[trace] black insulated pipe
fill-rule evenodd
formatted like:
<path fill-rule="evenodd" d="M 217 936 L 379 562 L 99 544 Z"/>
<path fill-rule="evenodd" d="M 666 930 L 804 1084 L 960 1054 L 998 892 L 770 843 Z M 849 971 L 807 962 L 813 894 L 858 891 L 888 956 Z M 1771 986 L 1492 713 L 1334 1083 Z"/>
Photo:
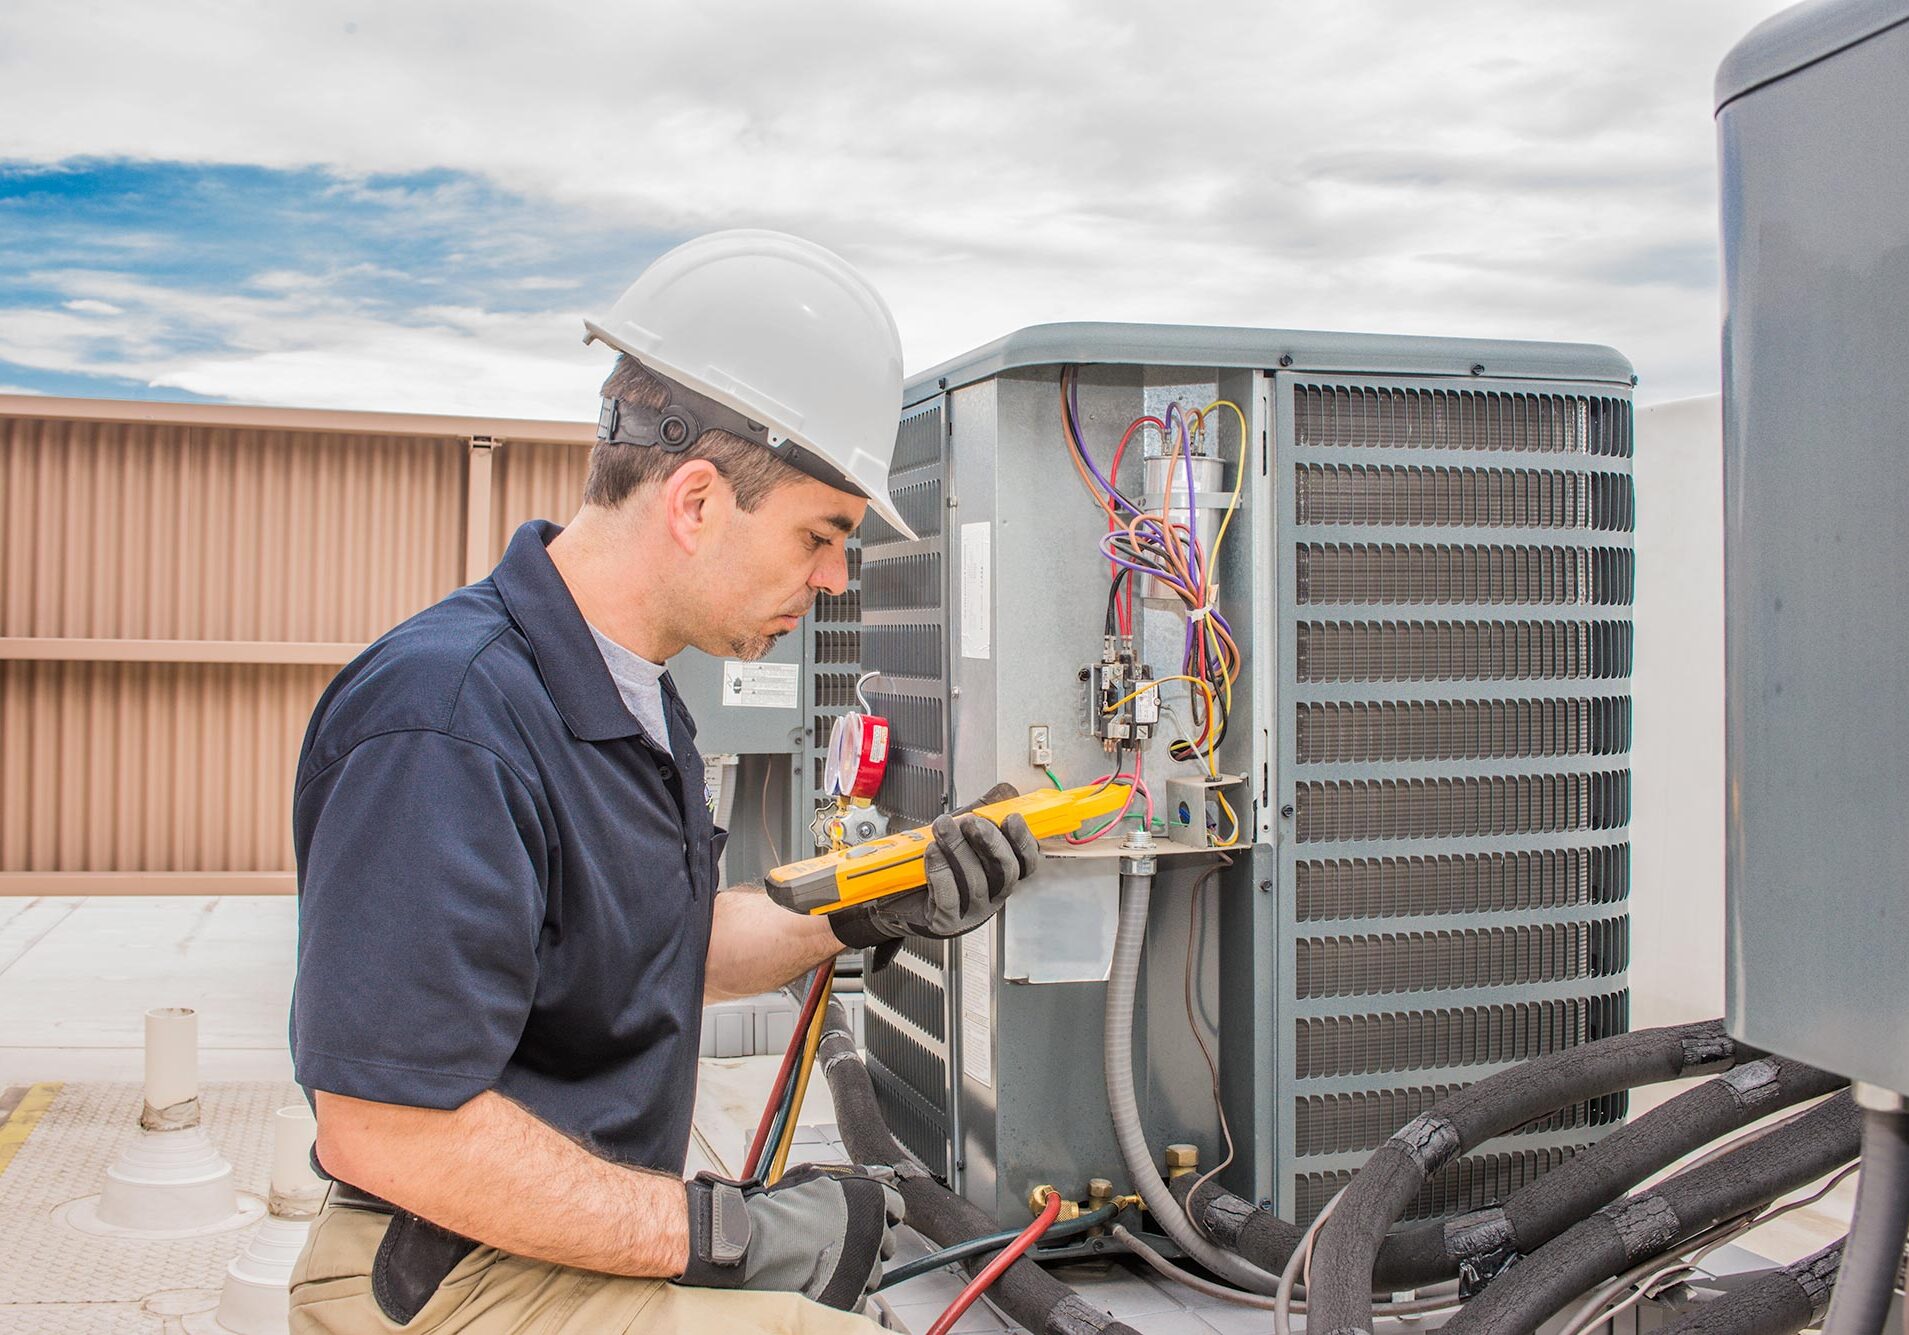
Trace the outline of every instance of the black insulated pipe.
<path fill-rule="evenodd" d="M 831 1001 L 816 1058 L 829 1086 L 843 1143 L 855 1163 L 896 1166 L 909 1224 L 941 1248 L 1000 1231 L 997 1222 L 964 1198 L 942 1186 L 895 1141 L 880 1114 L 872 1081 L 855 1047 L 844 1009 Z M 1010 1266 L 989 1290 L 989 1298 L 1015 1322 L 1038 1335 L 1139 1335 L 1133 1328 L 1096 1309 L 1032 1261 L 1023 1259 Z M 983 1256 L 962 1263 L 970 1274 L 978 1273 L 990 1258 Z"/>
<path fill-rule="evenodd" d="M 1835 1299 L 1831 1307 L 1824 1335 L 1877 1335 L 1883 1328 L 1903 1259 L 1905 1233 L 1909 1233 L 1909 1116 L 1899 1095 L 1859 1086 L 1858 1094 L 1864 1101 L 1861 1143 L 1862 1159 L 1857 1197 Z"/>
<path fill-rule="evenodd" d="M 1717 1299 L 1702 1304 L 1659 1331 L 1659 1335 L 1790 1335 L 1821 1322 L 1830 1304 L 1845 1243 L 1841 1241 L 1788 1266 L 1766 1272 Z"/>
<path fill-rule="evenodd" d="M 1462 1308 L 1444 1328 L 1445 1335 L 1530 1335 L 1555 1313 L 1591 1288 L 1640 1263 L 1675 1251 L 1678 1244 L 1718 1224 L 1762 1207 L 1780 1196 L 1825 1176 L 1855 1158 L 1860 1142 L 1860 1111 L 1845 1092 L 1707 1163 L 1701 1163 L 1593 1214 L 1508 1270 Z"/>
<path fill-rule="evenodd" d="M 1475 1276 L 1487 1277 L 1516 1257 L 1531 1253 L 1581 1219 L 1692 1152 L 1771 1113 L 1833 1092 L 1848 1083 L 1843 1078 L 1786 1058 L 1768 1057 L 1738 1067 L 1682 1094 L 1624 1126 L 1494 1206 L 1449 1219 L 1437 1220 L 1388 1234 L 1375 1262 L 1374 1285 L 1379 1292 L 1399 1291 L 1450 1278 L 1469 1266 Z M 1280 1271 L 1303 1236 L 1303 1230 L 1209 1182 L 1193 1190 L 1194 1177 L 1184 1177 L 1170 1184 L 1207 1236 L 1265 1270 Z"/>
<path fill-rule="evenodd" d="M 1370 1334 L 1373 1321 L 1372 1294 L 1376 1263 L 1385 1235 L 1415 1199 L 1426 1180 L 1455 1157 L 1494 1136 L 1573 1103 L 1706 1070 L 1725 1069 L 1762 1054 L 1742 1052 L 1717 1021 L 1640 1031 L 1580 1045 L 1528 1061 L 1475 1083 L 1409 1123 L 1373 1153 L 1348 1186 L 1318 1236 L 1313 1251 L 1308 1328 L 1324 1335 Z"/>

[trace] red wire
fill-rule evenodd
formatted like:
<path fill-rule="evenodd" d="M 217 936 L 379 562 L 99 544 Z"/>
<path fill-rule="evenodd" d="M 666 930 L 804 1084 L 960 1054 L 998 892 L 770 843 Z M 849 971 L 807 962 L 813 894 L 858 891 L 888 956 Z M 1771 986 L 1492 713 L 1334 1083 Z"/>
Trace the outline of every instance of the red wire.
<path fill-rule="evenodd" d="M 811 985 L 746 1157 L 743 1174 L 745 1180 L 754 1177 L 776 1111 L 782 1101 L 807 1035 L 825 985 L 826 968 L 818 968 Z"/>
<path fill-rule="evenodd" d="M 1118 486 L 1118 473 L 1125 450 L 1133 438 L 1144 426 L 1152 425 L 1164 433 L 1166 425 L 1156 417 L 1144 416 L 1134 420 L 1127 429 L 1113 454 L 1109 476 Z M 1132 634 L 1132 614 L 1133 582 L 1139 577 L 1130 574 L 1126 587 L 1116 605 L 1116 612 L 1120 633 L 1125 636 Z M 1109 533 L 1118 531 L 1120 526 L 1110 513 L 1108 525 Z M 1116 575 L 1121 567 L 1117 562 L 1110 562 L 1110 576 Z"/>
<path fill-rule="evenodd" d="M 927 1335 L 946 1335 L 965 1312 L 998 1278 L 1043 1236 L 1058 1218 L 1062 1203 L 1059 1192 L 1050 1191 L 1043 1212 L 1001 1252 L 997 1255 L 974 1277 L 948 1309 L 929 1327 Z"/>

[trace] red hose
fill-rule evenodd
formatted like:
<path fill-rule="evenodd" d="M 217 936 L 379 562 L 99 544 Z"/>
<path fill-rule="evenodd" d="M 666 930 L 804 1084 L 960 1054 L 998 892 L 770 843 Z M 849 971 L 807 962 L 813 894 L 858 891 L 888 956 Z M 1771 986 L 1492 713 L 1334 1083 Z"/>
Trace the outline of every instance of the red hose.
<path fill-rule="evenodd" d="M 755 1174 L 776 1111 L 783 1100 L 825 984 L 825 968 L 818 967 L 796 1024 L 744 1162 L 742 1177 L 746 1180 Z"/>
<path fill-rule="evenodd" d="M 946 1335 L 965 1312 L 998 1278 L 1042 1237 L 1058 1218 L 1062 1204 L 1060 1192 L 1050 1190 L 1043 1212 L 1001 1252 L 992 1259 L 970 1282 L 956 1299 L 929 1328 L 927 1335 Z"/>

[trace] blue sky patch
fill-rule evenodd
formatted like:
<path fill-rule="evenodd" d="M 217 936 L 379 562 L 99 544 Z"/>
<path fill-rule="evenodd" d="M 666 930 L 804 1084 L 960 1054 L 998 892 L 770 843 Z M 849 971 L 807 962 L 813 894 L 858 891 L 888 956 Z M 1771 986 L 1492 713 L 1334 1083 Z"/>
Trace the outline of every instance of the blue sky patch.
<path fill-rule="evenodd" d="M 193 399 L 207 396 L 153 384 L 174 363 L 298 350 L 323 316 L 337 336 L 350 320 L 400 328 L 442 325 L 448 310 L 465 324 L 556 312 L 580 312 L 606 305 L 643 266 L 679 238 L 650 235 L 601 215 L 510 194 L 473 175 L 450 171 L 350 178 L 318 169 L 281 170 L 239 165 L 75 159 L 49 167 L 0 162 L 0 386 L 64 395 Z"/>

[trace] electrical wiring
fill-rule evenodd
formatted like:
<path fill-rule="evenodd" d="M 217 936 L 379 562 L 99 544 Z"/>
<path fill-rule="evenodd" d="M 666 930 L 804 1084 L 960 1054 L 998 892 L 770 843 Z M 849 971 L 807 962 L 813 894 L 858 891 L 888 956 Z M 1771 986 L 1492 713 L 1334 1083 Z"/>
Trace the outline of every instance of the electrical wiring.
<path fill-rule="evenodd" d="M 1060 417 L 1071 464 L 1109 523 L 1100 548 L 1111 569 L 1106 630 L 1108 637 L 1133 635 L 1131 608 L 1134 578 L 1146 578 L 1183 606 L 1187 619 L 1181 654 L 1181 679 L 1205 683 L 1192 702 L 1196 733 L 1169 742 L 1169 755 L 1181 763 L 1201 759 L 1210 774 L 1217 773 L 1217 748 L 1224 739 L 1243 657 L 1224 614 L 1216 606 L 1218 561 L 1239 502 L 1245 473 L 1243 453 L 1248 431 L 1247 416 L 1234 401 L 1220 398 L 1197 410 L 1171 402 L 1161 414 L 1135 417 L 1123 431 L 1108 471 L 1103 473 L 1087 448 L 1079 402 L 1079 369 L 1069 366 L 1060 372 Z M 1200 504 L 1195 460 L 1207 458 L 1202 445 L 1210 417 L 1230 411 L 1238 421 L 1242 454 L 1210 551 L 1201 542 L 1198 525 Z M 1119 489 L 1120 464 L 1133 441 L 1149 429 L 1159 435 L 1168 483 L 1158 511 L 1145 509 Z M 1234 835 L 1226 843 L 1238 842 L 1238 818 L 1225 808 Z M 1183 484 L 1185 513 L 1176 516 L 1175 499 Z"/>
<path fill-rule="evenodd" d="M 1037 1242 L 1055 1224 L 1063 1203 L 1058 1192 L 1050 1190 L 1042 1213 L 975 1276 L 955 1300 L 928 1329 L 927 1335 L 948 1335 L 958 1320 L 993 1282 Z"/>
<path fill-rule="evenodd" d="M 1064 786 L 1051 767 L 1043 767 L 1043 772 L 1056 790 L 1064 790 Z"/>
<path fill-rule="evenodd" d="M 1092 843 L 1119 826 L 1128 817 L 1135 791 L 1142 794 L 1147 828 L 1151 831 L 1154 809 L 1152 795 L 1140 774 L 1141 762 L 1140 753 L 1136 750 L 1133 755 L 1133 771 L 1129 774 L 1120 773 L 1117 755 L 1115 771 L 1095 781 L 1097 792 L 1114 782 L 1123 781 L 1128 785 L 1128 795 L 1120 810 L 1091 832 L 1065 835 L 1066 843 L 1077 846 Z"/>
<path fill-rule="evenodd" d="M 1241 1306 L 1261 1310 L 1278 1310 L 1278 1298 L 1237 1289 L 1206 1279 L 1176 1265 L 1122 1225 L 1117 1224 L 1109 1231 L 1115 1240 L 1163 1277 L 1199 1293 Z M 1375 1301 L 1375 1314 L 1392 1317 L 1416 1317 L 1447 1312 L 1460 1306 L 1460 1300 L 1455 1293 L 1396 1301 Z M 1287 1302 L 1287 1310 L 1293 1314 L 1305 1314 L 1305 1302 L 1294 1299 Z"/>
<path fill-rule="evenodd" d="M 1183 971 L 1183 997 L 1189 1028 L 1210 1073 L 1214 1107 L 1225 1145 L 1225 1156 L 1198 1179 L 1188 1195 L 1189 1201 L 1200 1188 L 1230 1165 L 1235 1157 L 1235 1146 L 1224 1107 L 1216 1063 L 1196 1016 L 1194 952 L 1203 891 L 1219 873 L 1234 864 L 1232 859 L 1222 855 L 1214 865 L 1205 869 L 1195 881 L 1189 893 L 1189 916 L 1186 953 Z M 1189 1220 L 1198 1231 L 1207 1232 L 1189 1211 Z"/>
<path fill-rule="evenodd" d="M 1209 718 L 1214 710 L 1215 695 L 1210 684 L 1199 678 L 1183 674 L 1174 674 L 1149 681 L 1103 708 L 1103 713 L 1114 714 L 1127 704 L 1150 691 L 1157 692 L 1162 685 L 1169 682 L 1186 682 L 1198 688 L 1208 705 Z M 1210 749 L 1214 742 L 1210 739 L 1205 761 L 1209 775 L 1217 774 L 1216 761 Z"/>

